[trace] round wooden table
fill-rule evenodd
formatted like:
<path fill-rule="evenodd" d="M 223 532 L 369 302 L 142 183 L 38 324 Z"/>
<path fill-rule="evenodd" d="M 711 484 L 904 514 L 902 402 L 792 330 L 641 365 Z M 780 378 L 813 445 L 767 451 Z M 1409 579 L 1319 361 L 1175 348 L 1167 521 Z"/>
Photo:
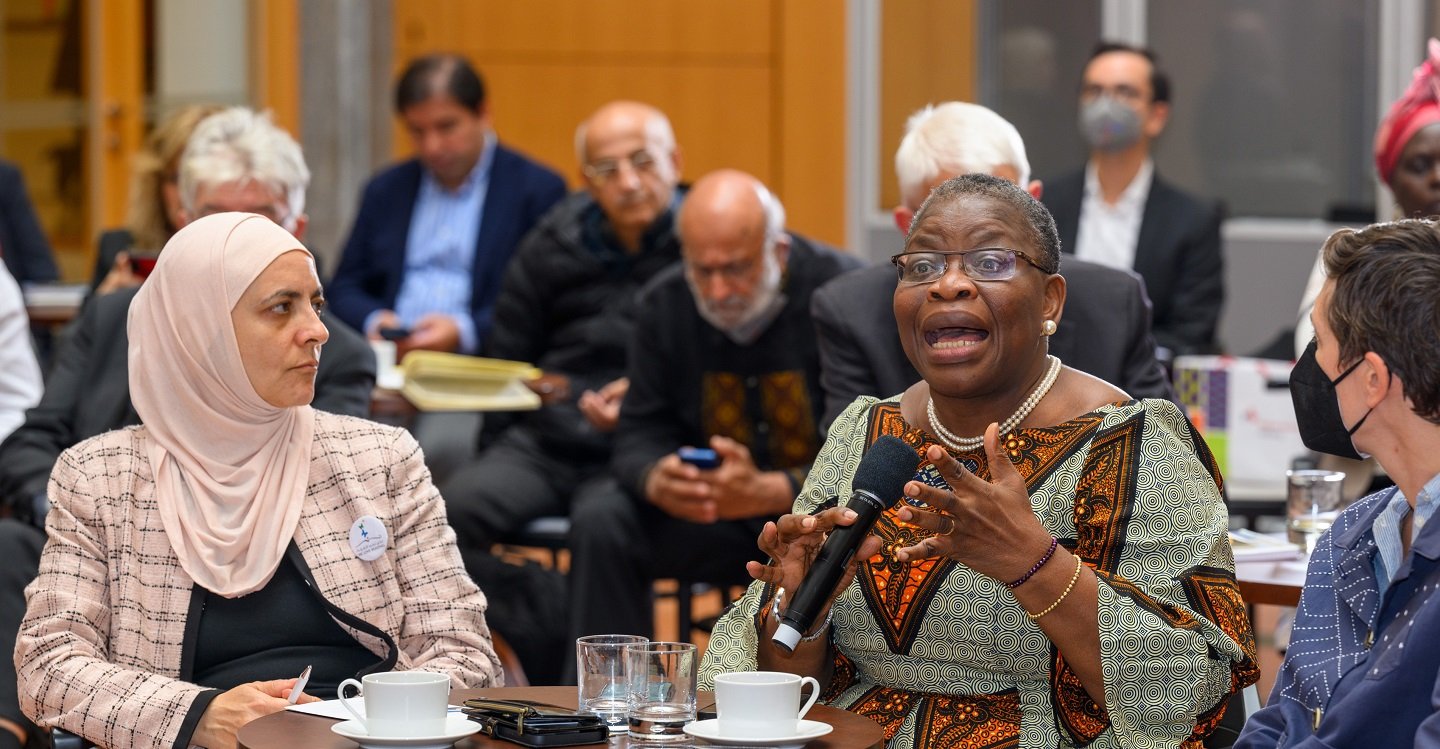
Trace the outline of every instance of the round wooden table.
<path fill-rule="evenodd" d="M 240 749 L 292 749 L 297 746 L 312 749 L 354 749 L 358 744 L 333 732 L 330 727 L 338 721 L 290 711 L 283 711 L 252 721 L 237 732 Z M 807 749 L 869 749 L 883 746 L 883 732 L 879 725 L 859 715 L 817 703 L 806 715 L 806 719 L 827 722 L 836 728 L 830 734 L 807 743 Z M 469 698 L 480 697 L 507 699 L 523 698 L 572 707 L 577 703 L 576 687 L 521 687 L 453 691 L 451 703 L 458 704 Z M 456 743 L 457 749 L 512 749 L 521 745 L 477 734 Z M 623 735 L 604 744 L 593 744 L 588 746 L 605 746 L 611 749 L 623 749 L 630 746 L 629 738 Z M 688 741 L 666 742 L 665 747 L 709 746 L 704 741 Z M 700 706 L 707 706 L 714 698 L 710 693 L 701 693 Z M 656 746 L 656 742 L 648 741 L 643 744 L 648 747 Z"/>
<path fill-rule="evenodd" d="M 1237 585 L 1245 602 L 1250 605 L 1262 604 L 1293 607 L 1298 604 L 1305 577 L 1303 561 L 1257 561 L 1236 564 Z"/>

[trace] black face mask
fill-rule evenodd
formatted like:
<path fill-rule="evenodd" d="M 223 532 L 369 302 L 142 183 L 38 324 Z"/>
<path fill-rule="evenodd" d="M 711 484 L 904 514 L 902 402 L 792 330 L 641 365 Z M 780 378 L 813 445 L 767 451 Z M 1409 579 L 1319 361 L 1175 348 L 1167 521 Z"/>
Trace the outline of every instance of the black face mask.
<path fill-rule="evenodd" d="M 1336 386 L 1355 370 L 1364 359 L 1358 360 L 1332 381 L 1323 371 L 1315 358 L 1316 342 L 1312 340 L 1295 364 L 1290 375 L 1290 390 L 1302 441 L 1310 449 L 1318 452 L 1356 460 L 1367 458 L 1354 448 L 1352 437 L 1368 418 L 1372 409 L 1352 427 L 1346 429 L 1339 409 Z"/>

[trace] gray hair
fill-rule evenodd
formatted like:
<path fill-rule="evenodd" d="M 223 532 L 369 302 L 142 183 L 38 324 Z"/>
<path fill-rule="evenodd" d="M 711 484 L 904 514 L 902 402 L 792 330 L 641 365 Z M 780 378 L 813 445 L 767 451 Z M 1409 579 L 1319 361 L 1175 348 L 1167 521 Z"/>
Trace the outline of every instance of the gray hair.
<path fill-rule="evenodd" d="M 978 197 L 1002 203 L 1013 209 L 1026 220 L 1020 228 L 1032 241 L 1040 256 L 1036 259 L 1047 273 L 1058 273 L 1060 265 L 1060 242 L 1055 222 L 1047 209 L 1024 189 L 1008 180 L 981 173 L 969 173 L 951 179 L 936 187 L 926 199 L 915 216 L 906 237 L 907 248 L 916 230 L 929 215 L 958 200 L 967 197 Z"/>
<path fill-rule="evenodd" d="M 179 173 L 179 189 L 181 202 L 187 213 L 194 214 L 196 197 L 200 183 L 210 185 L 253 180 L 284 196 L 289 212 L 283 227 L 294 232 L 296 221 L 304 212 L 306 192 L 311 176 L 298 143 L 285 131 L 273 124 L 268 113 L 258 113 L 246 107 L 232 107 L 205 118 L 193 131 L 180 162 Z"/>
<path fill-rule="evenodd" d="M 902 200 L 909 208 L 909 198 L 942 174 L 989 173 L 1001 166 L 1012 166 L 1017 172 L 1020 186 L 1024 187 L 1030 179 L 1030 167 L 1022 138 L 1012 124 L 988 108 L 964 102 L 946 102 L 938 105 L 929 105 L 913 114 L 907 122 L 905 135 L 895 155 L 895 164 Z"/>

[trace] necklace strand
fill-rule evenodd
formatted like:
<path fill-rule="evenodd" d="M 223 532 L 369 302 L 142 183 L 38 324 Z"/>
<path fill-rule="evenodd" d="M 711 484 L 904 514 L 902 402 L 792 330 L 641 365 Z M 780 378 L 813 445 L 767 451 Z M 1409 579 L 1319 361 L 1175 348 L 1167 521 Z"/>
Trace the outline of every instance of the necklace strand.
<path fill-rule="evenodd" d="M 1037 386 L 1016 411 L 999 426 L 999 434 L 1003 436 L 1013 431 L 1031 412 L 1048 393 L 1058 376 L 1062 364 L 1056 356 L 1048 355 L 1049 367 Z M 954 451 L 964 451 L 973 450 L 984 445 L 984 436 L 972 437 L 961 437 L 952 432 L 939 421 L 932 396 L 927 398 L 926 414 L 937 437 L 946 447 Z"/>

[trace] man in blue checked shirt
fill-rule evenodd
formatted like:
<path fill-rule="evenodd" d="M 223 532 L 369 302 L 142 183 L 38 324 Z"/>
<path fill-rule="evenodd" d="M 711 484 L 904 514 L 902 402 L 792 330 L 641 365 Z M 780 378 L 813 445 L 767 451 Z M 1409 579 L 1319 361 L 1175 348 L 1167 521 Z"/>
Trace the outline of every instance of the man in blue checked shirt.
<path fill-rule="evenodd" d="M 365 188 L 355 222 L 327 294 L 336 315 L 371 338 L 396 340 L 398 358 L 413 349 L 476 353 L 487 338 L 503 273 L 518 243 L 545 212 L 567 194 L 564 182 L 555 172 L 499 144 L 493 131 L 483 81 L 463 57 L 443 54 L 419 58 L 408 66 L 397 85 L 395 107 L 413 141 L 416 157 L 381 171 Z"/>

